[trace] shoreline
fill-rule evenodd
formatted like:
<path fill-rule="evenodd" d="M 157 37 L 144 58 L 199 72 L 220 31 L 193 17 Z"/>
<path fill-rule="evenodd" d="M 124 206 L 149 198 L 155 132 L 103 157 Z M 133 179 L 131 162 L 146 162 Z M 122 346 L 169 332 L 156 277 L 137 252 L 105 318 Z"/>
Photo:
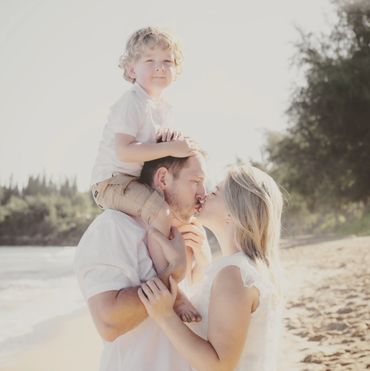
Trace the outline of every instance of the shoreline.
<path fill-rule="evenodd" d="M 307 244 L 291 244 L 281 250 L 282 260 L 287 278 L 286 303 L 278 371 L 321 371 L 341 369 L 353 371 L 370 368 L 370 357 L 368 344 L 370 340 L 370 315 L 367 310 L 370 300 L 370 236 L 366 237 L 347 237 L 334 240 L 320 241 L 311 241 Z M 68 314 L 52 318 L 37 325 L 31 334 L 14 339 L 8 346 L 15 348 L 13 354 L 0 363 L 0 371 L 65 371 L 98 370 L 102 344 L 86 307 L 83 307 Z"/>

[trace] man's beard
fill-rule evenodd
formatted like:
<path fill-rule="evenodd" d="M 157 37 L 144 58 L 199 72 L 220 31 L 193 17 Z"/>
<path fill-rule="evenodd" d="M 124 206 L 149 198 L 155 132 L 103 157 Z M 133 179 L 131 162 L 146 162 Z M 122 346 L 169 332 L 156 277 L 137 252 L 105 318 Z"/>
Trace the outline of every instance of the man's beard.
<path fill-rule="evenodd" d="M 195 204 L 190 206 L 188 205 L 181 205 L 180 200 L 181 198 L 176 191 L 172 192 L 168 190 L 164 192 L 164 197 L 170 208 L 171 213 L 174 218 L 183 223 L 188 223 L 193 215 L 194 215 L 194 208 Z"/>

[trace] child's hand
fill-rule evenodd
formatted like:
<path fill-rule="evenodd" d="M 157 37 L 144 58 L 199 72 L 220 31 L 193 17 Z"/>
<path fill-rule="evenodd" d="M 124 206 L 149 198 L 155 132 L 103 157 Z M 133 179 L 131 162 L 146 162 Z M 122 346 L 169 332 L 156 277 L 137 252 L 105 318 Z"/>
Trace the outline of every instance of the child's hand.
<path fill-rule="evenodd" d="M 159 140 L 161 140 L 162 142 L 166 142 L 178 140 L 184 140 L 184 136 L 183 136 L 182 132 L 168 128 L 161 128 L 163 129 L 159 129 L 156 135 L 157 142 Z"/>
<path fill-rule="evenodd" d="M 188 157 L 193 155 L 197 152 L 195 152 L 196 147 L 195 143 L 188 138 L 184 138 L 183 140 L 176 140 L 172 141 L 168 144 L 172 147 L 170 147 L 170 156 L 182 158 L 184 157 Z"/>

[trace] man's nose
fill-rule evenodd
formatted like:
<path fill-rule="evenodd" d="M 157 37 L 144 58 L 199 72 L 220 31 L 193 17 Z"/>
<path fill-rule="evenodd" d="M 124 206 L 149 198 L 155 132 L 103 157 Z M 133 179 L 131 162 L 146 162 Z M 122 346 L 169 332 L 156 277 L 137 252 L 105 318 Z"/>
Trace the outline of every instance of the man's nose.
<path fill-rule="evenodd" d="M 203 200 L 205 199 L 206 193 L 205 185 L 204 184 L 200 184 L 198 190 L 197 195 Z"/>

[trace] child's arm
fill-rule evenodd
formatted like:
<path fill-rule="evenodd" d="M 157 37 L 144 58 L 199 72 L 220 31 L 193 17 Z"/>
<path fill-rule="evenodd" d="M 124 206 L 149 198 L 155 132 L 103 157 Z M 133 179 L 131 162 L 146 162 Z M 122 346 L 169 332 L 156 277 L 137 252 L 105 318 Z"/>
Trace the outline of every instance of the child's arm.
<path fill-rule="evenodd" d="M 177 281 L 181 281 L 185 273 L 186 269 L 185 248 L 184 241 L 179 231 L 175 229 L 173 231 L 173 236 L 172 240 L 169 240 L 156 229 L 152 228 L 148 233 L 148 249 L 154 264 L 156 271 L 160 273 L 164 270 L 171 272 L 171 276 Z M 201 316 L 183 292 L 179 291 L 174 305 L 174 309 L 178 316 L 185 322 L 197 322 L 201 320 Z M 175 263 L 176 269 L 171 268 L 170 262 Z M 180 268 L 183 263 L 183 269 Z"/>
<path fill-rule="evenodd" d="M 156 159 L 167 156 L 182 157 L 187 157 L 193 155 L 194 152 L 190 141 L 186 139 L 182 140 L 175 140 L 167 142 L 157 143 L 143 143 L 137 142 L 135 137 L 126 134 L 118 133 L 115 136 L 115 148 L 118 160 L 125 162 L 134 162 L 139 163 Z"/>

